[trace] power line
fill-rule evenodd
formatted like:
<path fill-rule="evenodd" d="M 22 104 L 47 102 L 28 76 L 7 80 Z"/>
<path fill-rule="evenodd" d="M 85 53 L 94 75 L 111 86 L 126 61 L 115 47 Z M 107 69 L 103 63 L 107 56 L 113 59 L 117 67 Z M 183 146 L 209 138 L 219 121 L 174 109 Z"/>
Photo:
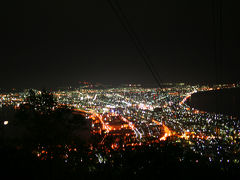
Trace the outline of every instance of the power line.
<path fill-rule="evenodd" d="M 112 2 L 112 0 L 107 0 L 108 3 L 112 9 L 119 20 L 121 24 L 128 34 L 129 36 L 136 48 L 143 60 L 147 67 L 150 71 L 155 81 L 160 88 L 161 88 L 161 86 L 160 81 L 161 81 L 160 77 L 158 73 L 155 69 L 153 64 L 150 59 L 150 58 L 141 42 L 138 37 L 131 25 L 128 19 L 124 13 L 123 12 L 117 0 L 115 0 L 115 3 Z"/>
<path fill-rule="evenodd" d="M 217 84 L 222 83 L 223 79 L 222 74 L 222 49 L 223 51 L 222 44 L 222 5 L 223 1 L 221 0 L 212 0 L 212 12 L 213 18 L 213 37 L 214 55 L 215 71 L 216 75 L 215 80 Z M 217 96 L 215 100 L 216 109 L 218 112 L 219 106 L 219 100 Z M 219 138 L 218 130 L 219 124 L 218 120 L 216 126 L 217 139 L 218 138 Z"/>
<path fill-rule="evenodd" d="M 216 74 L 215 79 L 216 83 L 221 83 L 223 79 L 222 74 L 222 36 L 222 0 L 212 0 L 212 4 L 213 26 L 213 32 L 214 40 L 213 38 L 214 46 L 214 54 L 215 72 Z"/>

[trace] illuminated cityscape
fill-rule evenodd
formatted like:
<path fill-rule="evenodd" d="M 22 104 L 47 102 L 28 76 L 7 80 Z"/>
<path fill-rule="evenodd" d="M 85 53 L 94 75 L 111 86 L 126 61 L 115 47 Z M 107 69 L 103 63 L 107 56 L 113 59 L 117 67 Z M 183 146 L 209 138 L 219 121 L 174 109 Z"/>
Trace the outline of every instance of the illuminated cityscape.
<path fill-rule="evenodd" d="M 224 178 L 231 179 L 240 177 L 240 81 L 239 66 L 240 68 L 239 37 L 240 27 L 238 23 L 240 17 L 239 2 L 219 0 L 195 1 L 156 1 L 136 0 L 126 1 L 114 0 L 68 1 L 48 2 L 26 0 L 22 1 L 2 1 L 0 55 L 1 63 L 0 84 L 0 179 L 50 180 L 71 179 L 132 179 L 169 179 Z"/>
<path fill-rule="evenodd" d="M 239 157 L 240 125 L 237 117 L 226 115 L 206 112 L 190 107 L 187 103 L 188 98 L 190 98 L 193 93 L 230 88 L 238 88 L 238 84 L 215 85 L 210 87 L 197 85 L 193 86 L 180 83 L 178 84 L 171 84 L 163 88 L 144 88 L 139 85 L 127 85 L 116 88 L 109 88 L 101 89 L 93 88 L 93 85 L 87 84 L 79 88 L 75 88 L 64 90 L 58 90 L 53 92 L 59 106 L 67 106 L 73 109 L 73 113 L 84 115 L 87 120 L 90 124 L 89 129 L 91 135 L 91 139 L 88 143 L 93 154 L 96 151 L 95 157 L 97 162 L 102 163 L 109 160 L 111 153 L 124 151 L 129 148 L 133 151 L 142 147 L 158 145 L 167 141 L 173 144 L 180 144 L 186 149 L 190 150 L 195 154 L 205 158 L 211 163 L 218 163 L 224 167 L 228 164 L 232 164 L 239 165 Z M 12 106 L 18 110 L 20 102 L 24 104 L 24 99 L 29 95 L 26 89 L 24 92 L 5 94 L 1 94 L 1 107 Z M 40 152 L 36 151 L 35 154 L 42 159 L 47 151 L 43 146 Z M 191 160 L 197 164 L 201 160 L 192 158 Z M 8 126 L 12 122 L 4 121 L 4 126 Z M 179 157 L 179 162 L 184 161 L 184 157 Z M 69 156 L 66 154 L 65 161 L 67 162 Z M 78 148 L 73 148 L 76 152 Z M 103 154 L 99 153 L 100 149 Z M 41 91 L 36 90 L 37 93 Z"/>

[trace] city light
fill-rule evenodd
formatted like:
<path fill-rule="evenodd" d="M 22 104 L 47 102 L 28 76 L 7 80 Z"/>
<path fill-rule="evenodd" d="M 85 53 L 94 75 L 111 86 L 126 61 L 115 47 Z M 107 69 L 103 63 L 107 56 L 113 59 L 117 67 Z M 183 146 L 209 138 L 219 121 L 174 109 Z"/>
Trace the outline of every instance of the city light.
<path fill-rule="evenodd" d="M 135 148 L 138 146 L 149 146 L 153 143 L 162 143 L 169 140 L 173 143 L 180 143 L 192 150 L 196 154 L 207 157 L 211 159 L 222 158 L 221 155 L 231 154 L 236 153 L 235 149 L 238 147 L 240 136 L 240 124 L 236 117 L 214 113 L 210 113 L 190 107 L 187 102 L 191 97 L 195 93 L 233 87 L 233 84 L 225 85 L 217 85 L 213 87 L 203 86 L 192 86 L 184 84 L 180 86 L 171 86 L 163 88 L 144 88 L 132 85 L 124 87 L 103 89 L 79 88 L 71 90 L 60 90 L 53 92 L 58 102 L 58 106 L 66 106 L 72 108 L 75 113 L 83 114 L 87 120 L 91 122 L 90 129 L 92 136 L 99 135 L 100 138 L 97 146 L 107 152 L 111 150 L 118 151 L 119 149 L 123 150 L 128 147 Z M 27 95 L 25 90 L 25 92 L 13 94 L 0 94 L 0 100 L 1 106 L 12 106 L 16 109 L 20 108 L 19 104 L 24 103 L 24 100 Z M 35 155 L 42 159 L 46 151 L 43 149 Z M 96 155 L 100 164 L 104 162 L 102 155 Z M 240 159 L 234 156 L 233 162 L 239 162 Z M 3 124 L 8 125 L 7 119 Z"/>

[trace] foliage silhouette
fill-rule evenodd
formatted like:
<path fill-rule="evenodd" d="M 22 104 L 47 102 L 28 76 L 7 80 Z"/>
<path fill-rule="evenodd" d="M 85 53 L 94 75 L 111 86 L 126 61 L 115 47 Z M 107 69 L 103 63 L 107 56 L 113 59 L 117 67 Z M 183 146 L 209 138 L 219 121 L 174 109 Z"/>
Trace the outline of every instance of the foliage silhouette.
<path fill-rule="evenodd" d="M 37 93 L 30 89 L 29 95 L 26 99 L 27 103 L 21 104 L 19 109 L 16 115 L 15 126 L 21 128 L 20 141 L 24 144 L 28 144 L 28 143 L 37 145 L 38 144 L 52 145 L 65 144 L 69 144 L 73 143 L 79 139 L 74 132 L 84 126 L 86 122 L 84 117 L 79 114 L 73 114 L 73 110 L 66 106 L 58 106 L 57 102 L 52 93 L 45 90 L 43 90 Z"/>

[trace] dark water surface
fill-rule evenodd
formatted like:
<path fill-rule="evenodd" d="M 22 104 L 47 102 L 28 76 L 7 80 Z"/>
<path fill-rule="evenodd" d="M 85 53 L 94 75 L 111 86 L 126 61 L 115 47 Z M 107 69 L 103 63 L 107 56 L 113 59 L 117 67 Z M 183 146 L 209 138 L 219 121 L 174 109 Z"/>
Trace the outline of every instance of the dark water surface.
<path fill-rule="evenodd" d="M 208 112 L 214 112 L 229 115 L 236 116 L 240 117 L 240 88 L 234 88 L 230 89 L 225 89 L 210 91 L 199 92 L 194 94 L 188 99 L 187 104 L 196 109 Z"/>

